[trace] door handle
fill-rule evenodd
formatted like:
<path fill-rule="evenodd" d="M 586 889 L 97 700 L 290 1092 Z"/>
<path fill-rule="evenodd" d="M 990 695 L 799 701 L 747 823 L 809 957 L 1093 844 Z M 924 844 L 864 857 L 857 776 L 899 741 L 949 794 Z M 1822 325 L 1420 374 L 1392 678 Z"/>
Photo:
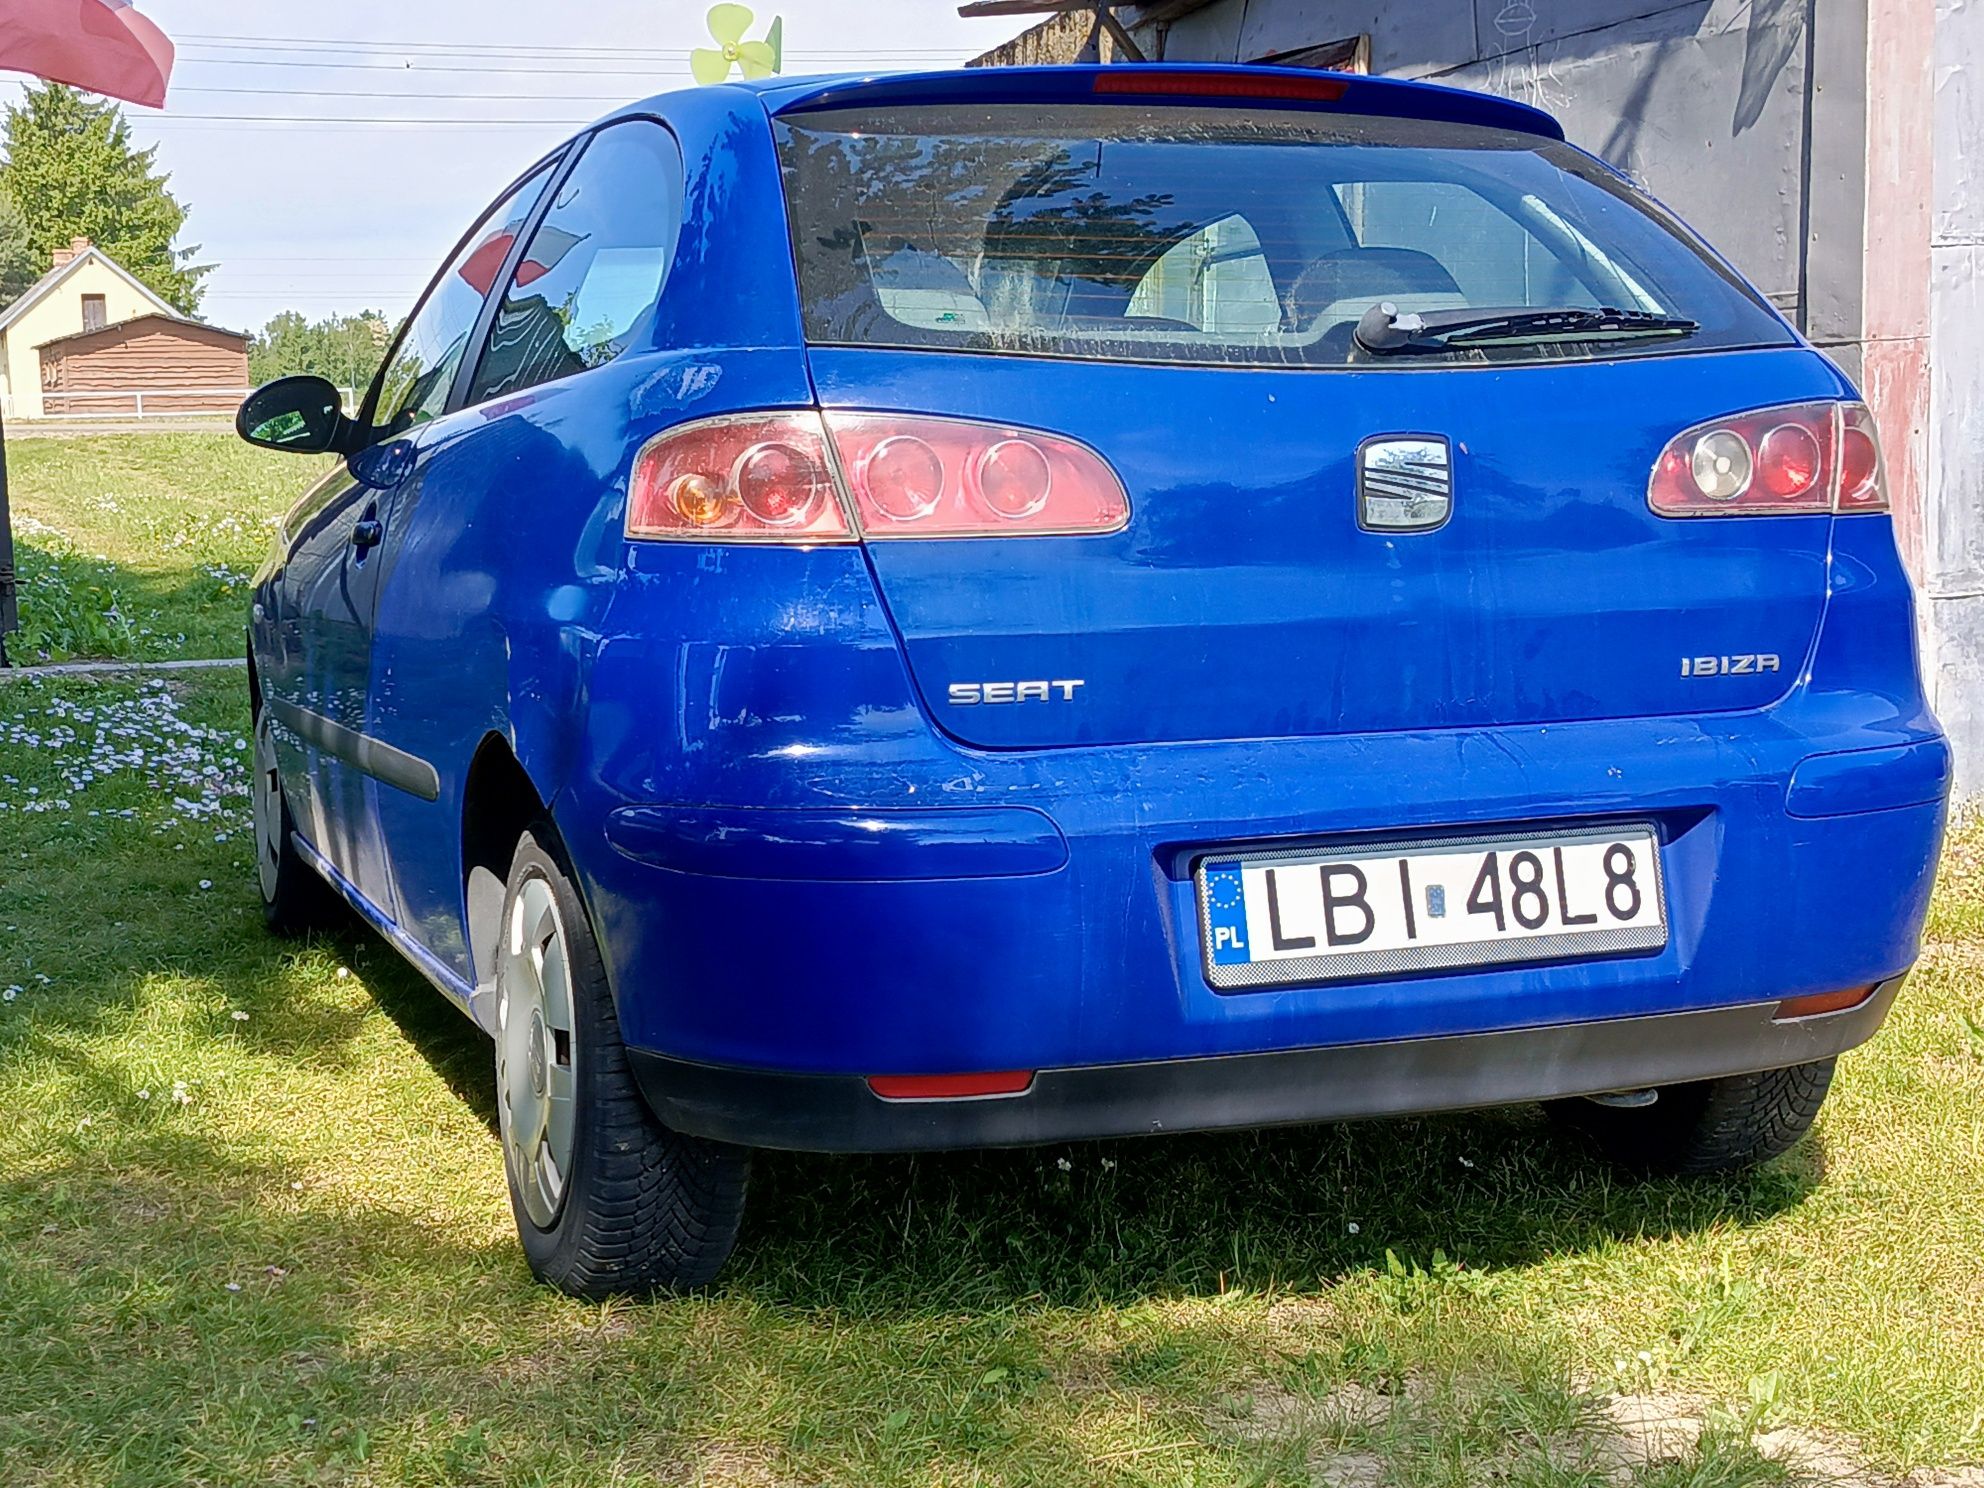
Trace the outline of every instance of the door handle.
<path fill-rule="evenodd" d="M 382 522 L 375 518 L 366 518 L 355 523 L 352 530 L 350 540 L 353 546 L 363 552 L 379 544 L 383 539 L 384 532 Z"/>

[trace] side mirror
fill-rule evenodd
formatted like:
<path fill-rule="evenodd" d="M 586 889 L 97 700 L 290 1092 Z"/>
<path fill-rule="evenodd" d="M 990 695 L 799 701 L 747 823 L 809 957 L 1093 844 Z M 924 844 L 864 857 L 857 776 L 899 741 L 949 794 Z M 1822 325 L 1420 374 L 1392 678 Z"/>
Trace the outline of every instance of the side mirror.
<path fill-rule="evenodd" d="M 242 403 L 236 418 L 237 433 L 248 443 L 294 453 L 344 452 L 350 442 L 352 424 L 343 413 L 341 393 L 327 380 L 311 374 L 280 377 L 255 391 Z"/>

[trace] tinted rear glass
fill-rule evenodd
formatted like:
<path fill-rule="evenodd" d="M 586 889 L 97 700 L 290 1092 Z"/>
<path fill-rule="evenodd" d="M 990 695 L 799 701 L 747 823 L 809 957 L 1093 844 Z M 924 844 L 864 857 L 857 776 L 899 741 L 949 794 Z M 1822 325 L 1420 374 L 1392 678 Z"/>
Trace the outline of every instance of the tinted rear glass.
<path fill-rule="evenodd" d="M 1009 352 L 1143 361 L 1332 366 L 1360 359 L 1350 336 L 1360 315 L 1378 301 L 1416 312 L 1601 306 L 1690 318 L 1701 326 L 1692 336 L 1536 340 L 1447 351 L 1450 361 L 1580 359 L 1785 343 L 1791 336 L 1748 288 L 1710 257 L 1661 209 L 1572 147 L 1523 134 L 1452 124 L 1291 111 L 1085 105 L 1055 108 L 957 105 L 807 114 L 776 121 L 808 339 L 814 343 Z"/>

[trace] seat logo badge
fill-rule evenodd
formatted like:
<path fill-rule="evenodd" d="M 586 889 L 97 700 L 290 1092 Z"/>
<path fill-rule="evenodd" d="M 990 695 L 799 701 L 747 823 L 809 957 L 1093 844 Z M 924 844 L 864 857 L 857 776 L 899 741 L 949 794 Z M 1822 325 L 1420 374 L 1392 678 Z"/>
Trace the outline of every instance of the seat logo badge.
<path fill-rule="evenodd" d="M 1359 447 L 1357 461 L 1359 527 L 1372 532 L 1426 532 L 1444 525 L 1451 513 L 1453 489 L 1451 451 L 1448 440 L 1440 435 L 1381 436 L 1365 440 Z"/>

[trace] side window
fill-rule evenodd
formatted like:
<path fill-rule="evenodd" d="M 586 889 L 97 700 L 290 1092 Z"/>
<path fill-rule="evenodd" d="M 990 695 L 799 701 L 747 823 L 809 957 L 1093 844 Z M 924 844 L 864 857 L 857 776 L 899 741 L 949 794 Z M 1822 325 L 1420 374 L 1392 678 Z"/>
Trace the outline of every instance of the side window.
<path fill-rule="evenodd" d="M 637 120 L 610 126 L 595 137 L 561 187 L 522 257 L 493 322 L 469 391 L 470 403 L 498 397 L 611 362 L 633 344 L 637 333 L 649 320 L 670 267 L 681 225 L 684 163 L 672 133 L 654 122 Z"/>
<path fill-rule="evenodd" d="M 1513 217 L 1471 189 L 1452 182 L 1397 179 L 1342 184 L 1337 187 L 1339 200 L 1361 247 L 1391 249 L 1432 261 L 1450 278 L 1469 306 L 1508 307 L 1596 304 L 1595 299 L 1560 258 Z"/>
<path fill-rule="evenodd" d="M 1174 245 L 1155 261 L 1131 295 L 1127 315 L 1186 323 L 1202 332 L 1234 334 L 1273 330 L 1280 325 L 1281 310 L 1271 272 L 1255 229 L 1237 213 L 1212 223 Z"/>
<path fill-rule="evenodd" d="M 371 423 L 375 429 L 397 434 L 438 416 L 444 409 L 449 390 L 462 361 L 477 318 L 511 248 L 551 174 L 550 166 L 536 173 L 492 207 L 413 314 L 382 375 Z"/>

